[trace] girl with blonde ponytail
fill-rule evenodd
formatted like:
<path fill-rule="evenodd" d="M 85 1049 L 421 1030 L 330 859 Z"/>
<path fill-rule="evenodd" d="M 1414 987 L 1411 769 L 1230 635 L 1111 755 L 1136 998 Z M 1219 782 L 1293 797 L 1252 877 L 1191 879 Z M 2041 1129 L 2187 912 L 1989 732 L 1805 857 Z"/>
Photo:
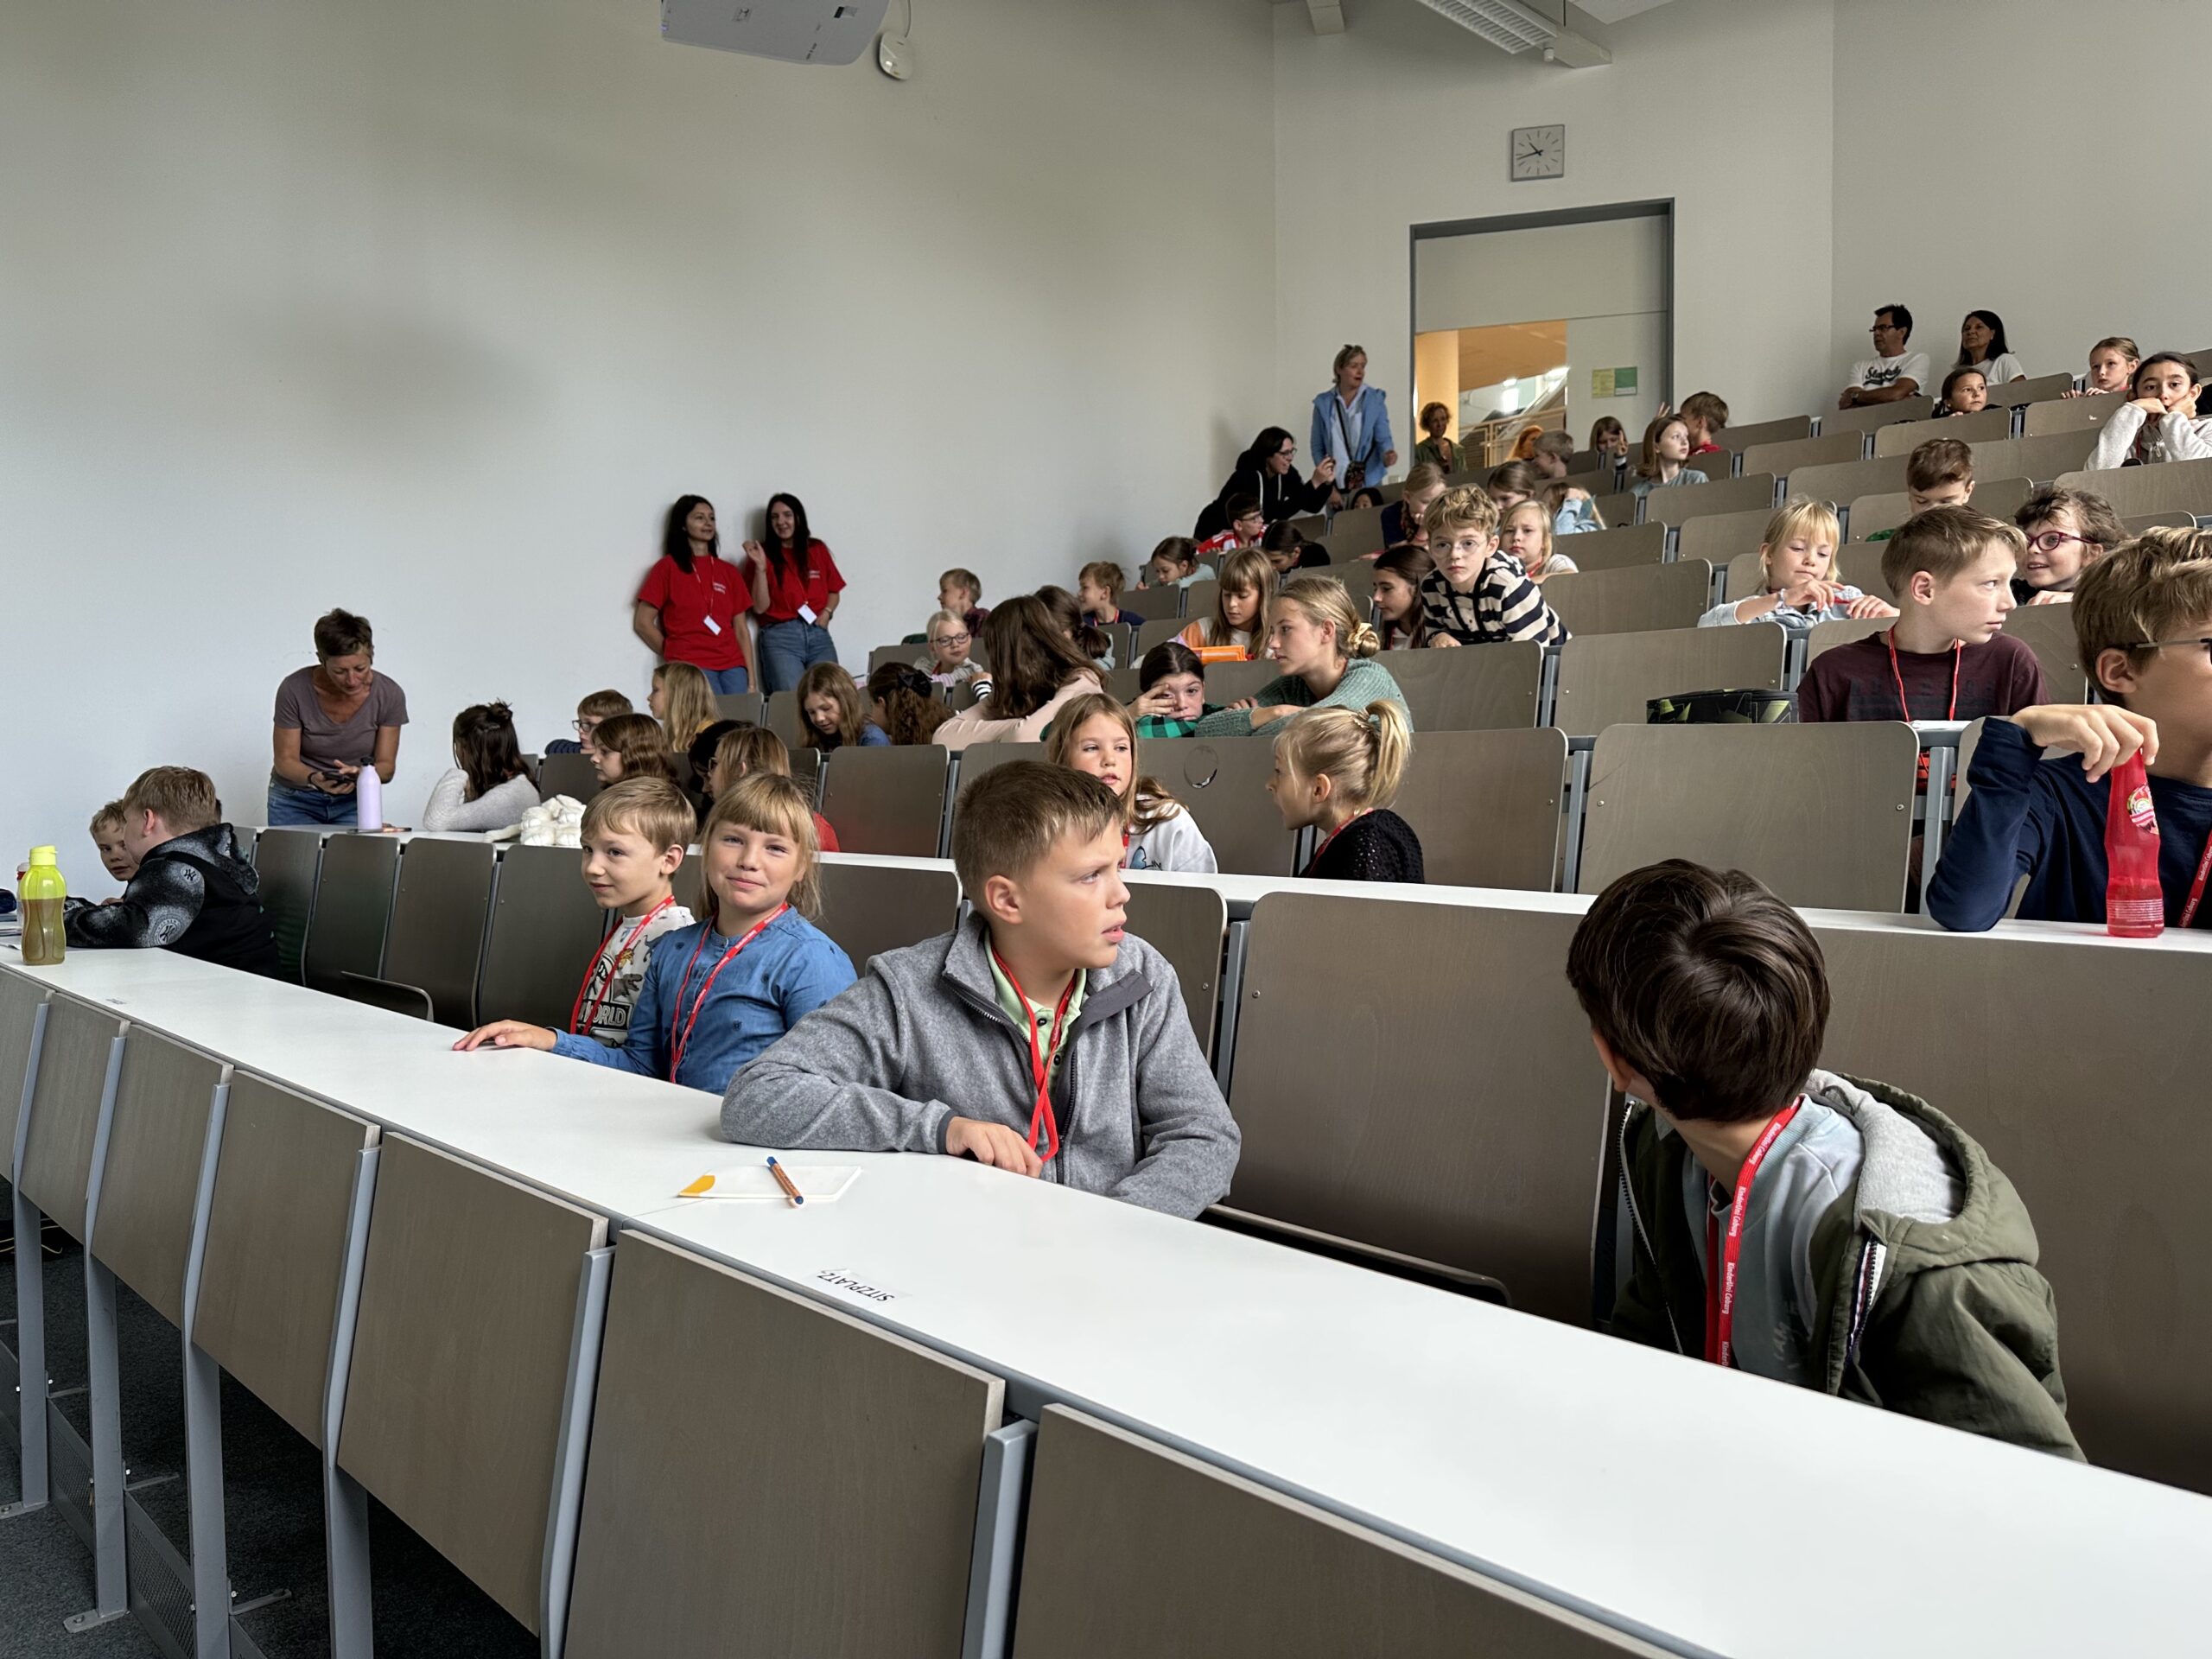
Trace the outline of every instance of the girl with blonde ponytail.
<path fill-rule="evenodd" d="M 1312 825 L 1320 836 L 1317 850 L 1300 874 L 1308 879 L 1421 883 L 1425 879 L 1421 849 L 1413 828 L 1389 808 L 1403 780 L 1412 747 L 1412 727 L 1401 704 L 1379 699 L 1363 709 L 1338 707 L 1316 708 L 1298 715 L 1277 739 L 1270 788 L 1287 827 L 1294 832 Z"/>
<path fill-rule="evenodd" d="M 1266 654 L 1282 672 L 1255 696 L 1200 719 L 1195 736 L 1244 736 L 1316 706 L 1363 711 L 1379 701 L 1392 703 L 1410 730 L 1410 717 L 1402 692 L 1389 671 L 1373 659 L 1382 645 L 1376 632 L 1356 610 L 1342 582 L 1332 576 L 1300 576 L 1287 582 L 1268 604 Z"/>

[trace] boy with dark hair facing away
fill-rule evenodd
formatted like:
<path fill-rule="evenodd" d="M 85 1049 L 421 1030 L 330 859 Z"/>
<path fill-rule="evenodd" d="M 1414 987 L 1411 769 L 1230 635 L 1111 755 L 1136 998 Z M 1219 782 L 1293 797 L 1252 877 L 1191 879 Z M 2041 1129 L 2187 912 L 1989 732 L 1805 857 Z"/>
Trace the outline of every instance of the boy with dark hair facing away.
<path fill-rule="evenodd" d="M 96 812 L 88 827 L 105 870 L 114 880 L 127 883 L 137 870 L 138 860 L 124 842 L 123 833 L 124 817 L 122 800 L 110 801 Z"/>
<path fill-rule="evenodd" d="M 120 899 L 97 906 L 72 899 L 64 915 L 67 944 L 76 948 L 160 948 L 251 973 L 276 976 L 281 967 L 273 931 L 257 902 L 258 876 L 222 815 L 212 779 L 196 769 L 156 766 L 139 775 L 121 800 L 120 842 L 138 865 Z"/>
<path fill-rule="evenodd" d="M 1921 443 L 1909 454 L 1906 473 L 1908 515 L 1912 517 L 1938 506 L 1965 507 L 1970 504 L 1975 483 L 1971 445 L 1961 440 L 1934 437 Z M 1864 537 L 1869 543 L 1891 540 L 1898 531 L 1892 528 Z"/>
<path fill-rule="evenodd" d="M 1486 491 L 1469 486 L 1448 491 L 1428 507 L 1424 521 L 1437 569 L 1420 583 L 1421 605 L 1432 646 L 1455 646 L 1523 639 L 1551 645 L 1565 642 L 1568 632 L 1515 559 L 1498 551 L 1498 509 Z"/>
<path fill-rule="evenodd" d="M 2203 898 L 2212 860 L 2212 531 L 2157 529 L 2090 565 L 2080 578 L 2071 607 L 2080 658 L 2105 701 L 2097 704 L 2035 705 L 1986 723 L 1967 771 L 1968 793 L 1927 891 L 1927 908 L 1947 929 L 1986 931 L 2003 915 L 2016 881 L 2027 878 L 2018 914 L 2024 918 L 2104 923 L 2108 868 L 2104 839 L 2112 768 L 2133 754 L 2144 760 L 2158 830 L 2158 872 L 2168 926 L 2212 927 Z"/>
<path fill-rule="evenodd" d="M 2003 715 L 2045 700 L 2043 670 L 2030 647 L 2001 632 L 2015 604 L 2010 586 L 2024 542 L 2017 528 L 1958 507 L 1938 507 L 1911 518 L 1885 547 L 1882 569 L 1901 613 L 1889 630 L 1828 650 L 1814 658 L 1799 689 L 1799 718 L 1806 721 L 1858 720 L 1946 721 Z"/>
<path fill-rule="evenodd" d="M 1110 787 L 1088 774 L 1037 762 L 1014 762 L 988 772 L 963 791 L 954 831 L 952 857 L 974 912 L 953 933 L 874 957 L 856 985 L 807 1018 L 734 1078 L 722 1103 L 721 1130 L 731 1140 L 791 1149 L 946 1153 L 1177 1215 L 1193 1217 L 1227 1192 L 1241 1140 L 1192 1032 L 1173 969 L 1155 950 L 1125 932 L 1122 802 Z"/>
<path fill-rule="evenodd" d="M 1821 949 L 1802 918 L 1751 877 L 1674 859 L 1623 875 L 1595 899 L 1571 943 L 1567 975 L 1592 1023 L 1593 1042 L 1611 1083 L 1630 1100 L 1619 1149 L 1632 1226 L 1633 1270 L 1612 1311 L 1613 1333 L 1769 1378 L 2070 1458 L 2082 1456 L 2065 1420 L 2053 1293 L 2038 1272 L 2036 1234 L 2018 1193 L 1974 1141 L 1926 1103 L 1892 1087 L 1816 1069 L 1831 1002 Z"/>

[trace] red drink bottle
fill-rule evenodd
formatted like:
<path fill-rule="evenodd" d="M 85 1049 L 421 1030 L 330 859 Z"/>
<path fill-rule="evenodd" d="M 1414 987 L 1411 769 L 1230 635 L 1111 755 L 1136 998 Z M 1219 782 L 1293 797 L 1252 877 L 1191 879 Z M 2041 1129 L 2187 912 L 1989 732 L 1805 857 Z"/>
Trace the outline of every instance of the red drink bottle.
<path fill-rule="evenodd" d="M 2108 931 L 2114 936 L 2145 938 L 2158 937 L 2164 931 L 2164 898 L 2158 874 L 2159 835 L 2144 764 L 2138 755 L 2121 763 L 2108 774 L 2108 798 L 2105 840 L 2108 867 L 2107 904 Z"/>

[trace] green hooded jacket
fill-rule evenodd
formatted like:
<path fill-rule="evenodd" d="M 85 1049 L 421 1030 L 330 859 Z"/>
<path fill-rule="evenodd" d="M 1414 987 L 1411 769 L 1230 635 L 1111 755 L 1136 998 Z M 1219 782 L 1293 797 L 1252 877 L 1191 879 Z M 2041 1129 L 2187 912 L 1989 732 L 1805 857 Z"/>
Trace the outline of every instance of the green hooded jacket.
<path fill-rule="evenodd" d="M 1807 1083 L 1807 1096 L 1847 1117 L 1859 1131 L 1866 1155 L 1850 1192 L 1831 1203 L 1813 1229 L 1809 1265 L 1820 1306 L 1806 1312 L 1827 1393 L 2075 1459 L 2082 1456 L 2065 1419 L 2053 1293 L 2037 1268 L 2038 1244 L 2019 1195 L 1975 1141 L 1926 1103 L 1887 1085 L 1815 1071 Z M 1621 1128 L 1622 1173 L 1633 1232 L 1633 1273 L 1617 1301 L 1611 1325 L 1614 1333 L 1694 1357 L 1702 1355 L 1708 1294 L 1694 1229 L 1705 1224 L 1685 1206 L 1687 1144 L 1642 1105 L 1631 1108 Z M 1961 1203 L 1948 1219 L 1915 1218 L 1929 1191 L 1930 1143 L 1956 1182 Z"/>

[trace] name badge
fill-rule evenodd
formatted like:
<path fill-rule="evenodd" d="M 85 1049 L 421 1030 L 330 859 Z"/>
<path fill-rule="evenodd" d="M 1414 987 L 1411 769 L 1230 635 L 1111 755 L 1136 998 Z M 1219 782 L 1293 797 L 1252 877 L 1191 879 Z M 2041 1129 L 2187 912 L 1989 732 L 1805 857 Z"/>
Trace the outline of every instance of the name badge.
<path fill-rule="evenodd" d="M 797 614 L 805 624 L 813 625 L 817 620 L 817 613 L 809 606 L 804 603 L 798 607 Z"/>
<path fill-rule="evenodd" d="M 718 636 L 721 631 L 721 626 L 711 614 L 703 617 L 703 626 L 712 634 Z"/>

